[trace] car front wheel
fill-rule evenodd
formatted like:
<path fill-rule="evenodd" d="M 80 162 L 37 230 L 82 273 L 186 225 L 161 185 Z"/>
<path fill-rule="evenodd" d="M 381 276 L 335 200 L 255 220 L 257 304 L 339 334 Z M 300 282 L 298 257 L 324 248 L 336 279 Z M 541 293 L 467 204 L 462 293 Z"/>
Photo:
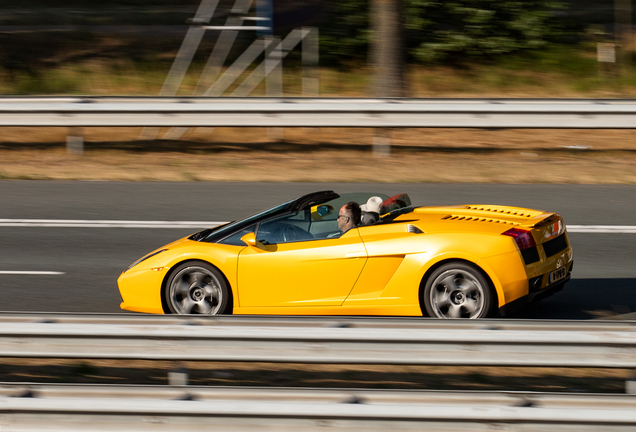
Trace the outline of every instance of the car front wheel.
<path fill-rule="evenodd" d="M 459 262 L 452 262 L 441 266 L 433 272 L 427 280 L 423 294 L 424 305 L 429 316 L 441 318 L 464 318 L 473 319 L 491 316 L 493 312 L 496 297 L 489 281 L 478 269 L 471 265 Z"/>
<path fill-rule="evenodd" d="M 225 313 L 229 300 L 230 291 L 224 276 L 215 268 L 206 262 L 198 261 L 181 264 L 175 268 L 166 284 L 165 297 L 166 304 L 170 312 L 174 314 L 198 314 L 215 315 Z"/>

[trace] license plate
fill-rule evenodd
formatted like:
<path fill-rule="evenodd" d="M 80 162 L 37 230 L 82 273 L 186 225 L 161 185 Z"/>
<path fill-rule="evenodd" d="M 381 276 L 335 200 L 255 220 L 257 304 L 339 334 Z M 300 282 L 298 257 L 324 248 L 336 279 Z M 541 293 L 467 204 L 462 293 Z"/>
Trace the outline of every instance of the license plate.
<path fill-rule="evenodd" d="M 550 273 L 549 278 L 549 282 L 552 283 L 557 281 L 565 277 L 566 275 L 566 270 L 565 266 L 561 267 L 554 271 Z"/>

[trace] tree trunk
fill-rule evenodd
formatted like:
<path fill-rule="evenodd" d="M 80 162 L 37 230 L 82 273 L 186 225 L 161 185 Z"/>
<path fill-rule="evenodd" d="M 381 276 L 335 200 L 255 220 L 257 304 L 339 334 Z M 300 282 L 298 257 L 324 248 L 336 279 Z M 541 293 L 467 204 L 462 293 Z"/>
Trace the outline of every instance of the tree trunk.
<path fill-rule="evenodd" d="M 618 53 L 619 71 L 626 72 L 631 67 L 631 62 L 632 38 L 632 0 L 615 0 L 614 4 L 615 10 L 615 42 L 618 48 Z"/>
<path fill-rule="evenodd" d="M 404 72 L 403 27 L 402 0 L 371 0 L 372 53 L 371 61 L 374 74 L 372 85 L 372 94 L 376 97 L 406 97 L 406 90 Z"/>

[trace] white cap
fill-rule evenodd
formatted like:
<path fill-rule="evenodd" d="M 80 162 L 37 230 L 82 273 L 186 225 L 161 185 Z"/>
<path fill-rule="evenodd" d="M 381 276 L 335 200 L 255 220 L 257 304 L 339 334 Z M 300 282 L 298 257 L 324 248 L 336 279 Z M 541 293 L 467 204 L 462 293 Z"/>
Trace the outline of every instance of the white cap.
<path fill-rule="evenodd" d="M 384 200 L 380 197 L 377 196 L 373 196 L 368 199 L 367 203 L 362 205 L 361 208 L 362 211 L 380 213 L 380 208 L 383 201 Z"/>

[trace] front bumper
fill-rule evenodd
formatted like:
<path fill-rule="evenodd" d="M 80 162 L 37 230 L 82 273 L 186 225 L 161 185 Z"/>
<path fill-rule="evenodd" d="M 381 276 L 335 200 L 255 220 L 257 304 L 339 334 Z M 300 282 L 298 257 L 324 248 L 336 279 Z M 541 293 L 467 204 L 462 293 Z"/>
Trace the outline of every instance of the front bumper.
<path fill-rule="evenodd" d="M 154 271 L 150 269 L 131 269 L 121 274 L 117 281 L 120 293 L 123 301 L 120 305 L 121 309 L 131 311 L 158 314 L 164 313 L 161 301 L 161 288 L 162 282 L 167 272 L 167 267 L 161 271 Z"/>

